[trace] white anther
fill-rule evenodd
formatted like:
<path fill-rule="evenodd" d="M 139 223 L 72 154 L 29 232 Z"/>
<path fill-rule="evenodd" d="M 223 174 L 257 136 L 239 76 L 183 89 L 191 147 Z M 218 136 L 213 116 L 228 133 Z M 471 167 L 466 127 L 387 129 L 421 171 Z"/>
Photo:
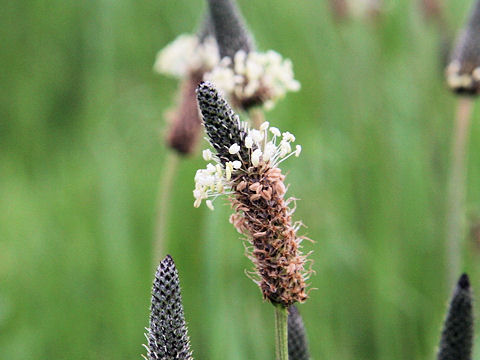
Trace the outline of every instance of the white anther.
<path fill-rule="evenodd" d="M 230 146 L 229 151 L 229 153 L 233 155 L 238 153 L 240 149 L 240 146 L 238 144 L 234 143 L 234 144 Z"/>
<path fill-rule="evenodd" d="M 270 127 L 269 130 L 273 135 L 278 137 L 281 136 L 280 130 L 278 128 L 274 127 Z"/>
<path fill-rule="evenodd" d="M 211 200 L 207 200 L 206 203 L 207 207 L 211 210 L 212 210 L 213 212 L 214 208 L 213 204 Z"/>
<path fill-rule="evenodd" d="M 256 149 L 252 154 L 251 159 L 252 163 L 254 166 L 258 166 L 260 161 L 260 157 L 262 156 L 262 151 L 260 149 Z"/>
<path fill-rule="evenodd" d="M 207 161 L 213 160 L 212 159 L 212 152 L 208 149 L 206 149 L 202 151 L 202 155 L 204 160 Z"/>
<path fill-rule="evenodd" d="M 268 129 L 269 125 L 269 123 L 270 122 L 266 121 L 262 123 L 260 127 L 260 131 L 266 131 L 264 130 Z"/>
<path fill-rule="evenodd" d="M 296 157 L 299 157 L 300 153 L 301 153 L 302 149 L 301 145 L 296 145 L 296 149 L 295 154 Z"/>

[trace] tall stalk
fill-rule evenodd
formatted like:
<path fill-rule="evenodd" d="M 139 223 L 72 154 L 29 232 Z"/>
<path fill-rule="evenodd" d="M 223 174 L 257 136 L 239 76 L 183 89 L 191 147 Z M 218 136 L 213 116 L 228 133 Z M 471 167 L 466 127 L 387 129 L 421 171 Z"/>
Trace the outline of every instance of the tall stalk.
<path fill-rule="evenodd" d="M 172 192 L 174 179 L 177 171 L 179 156 L 175 151 L 168 151 L 165 163 L 159 184 L 157 199 L 156 210 L 155 235 L 153 257 L 153 263 L 157 264 L 159 260 L 163 255 L 166 249 L 164 249 L 167 236 L 168 215 L 170 210 L 170 197 Z"/>
<path fill-rule="evenodd" d="M 276 353 L 276 360 L 288 360 L 288 313 L 287 308 L 281 305 L 275 305 L 275 331 Z"/>
<path fill-rule="evenodd" d="M 459 97 L 454 128 L 454 136 L 452 145 L 451 162 L 448 182 L 447 219 L 447 242 L 446 246 L 448 265 L 448 277 L 449 283 L 454 283 L 460 267 L 460 256 L 461 244 L 464 233 L 465 203 L 466 187 L 466 167 L 467 147 L 470 124 L 471 115 L 473 107 L 473 102 L 471 98 L 463 97 Z"/>

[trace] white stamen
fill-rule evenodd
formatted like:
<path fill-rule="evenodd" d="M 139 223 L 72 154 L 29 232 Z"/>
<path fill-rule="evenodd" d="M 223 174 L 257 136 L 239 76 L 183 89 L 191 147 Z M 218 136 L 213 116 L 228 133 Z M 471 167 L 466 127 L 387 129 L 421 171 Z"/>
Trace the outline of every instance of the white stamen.
<path fill-rule="evenodd" d="M 281 135 L 281 133 L 279 129 L 275 127 L 270 127 L 269 130 L 274 136 L 280 137 Z"/>
<path fill-rule="evenodd" d="M 291 142 L 294 142 L 295 140 L 295 136 L 289 132 L 285 132 L 281 135 L 283 135 L 283 140 Z"/>
<path fill-rule="evenodd" d="M 296 157 L 299 157 L 300 153 L 301 153 L 302 149 L 301 145 L 296 145 L 296 149 L 295 154 Z"/>
<path fill-rule="evenodd" d="M 206 200 L 206 204 L 209 209 L 213 211 L 214 209 L 214 208 L 213 204 L 211 200 Z"/>
<path fill-rule="evenodd" d="M 238 153 L 240 149 L 240 146 L 238 144 L 234 143 L 234 144 L 230 146 L 229 151 L 229 153 L 233 155 Z"/>
<path fill-rule="evenodd" d="M 233 167 L 234 169 L 238 169 L 241 168 L 242 164 L 239 160 L 236 160 L 232 162 Z"/>
<path fill-rule="evenodd" d="M 262 156 L 262 151 L 260 149 L 256 149 L 252 154 L 251 159 L 251 161 L 254 166 L 258 166 L 260 161 L 260 157 Z"/>
<path fill-rule="evenodd" d="M 275 144 L 271 142 L 268 142 L 265 146 L 265 147 L 263 155 L 263 160 L 266 162 L 270 160 L 275 153 L 277 148 Z"/>
<path fill-rule="evenodd" d="M 251 149 L 253 145 L 253 140 L 251 136 L 249 135 L 248 134 L 245 138 L 245 147 L 249 149 Z"/>
<path fill-rule="evenodd" d="M 212 152 L 208 149 L 206 149 L 202 151 L 202 155 L 204 160 L 207 161 L 213 160 L 212 159 Z"/>
<path fill-rule="evenodd" d="M 269 123 L 270 122 L 266 121 L 262 123 L 260 127 L 260 131 L 266 131 L 264 130 L 268 129 L 269 125 Z"/>

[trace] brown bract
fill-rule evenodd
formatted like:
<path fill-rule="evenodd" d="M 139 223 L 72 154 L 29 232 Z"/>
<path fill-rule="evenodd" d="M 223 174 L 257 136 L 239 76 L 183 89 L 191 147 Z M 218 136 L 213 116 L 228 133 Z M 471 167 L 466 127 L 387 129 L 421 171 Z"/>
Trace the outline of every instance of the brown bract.
<path fill-rule="evenodd" d="M 235 211 L 230 220 L 237 230 L 247 236 L 252 248 L 249 256 L 255 265 L 260 278 L 258 282 L 265 299 L 269 299 L 273 303 L 287 307 L 296 302 L 303 302 L 307 299 L 305 277 L 310 272 L 305 270 L 306 257 L 299 252 L 299 245 L 303 238 L 296 235 L 296 229 L 292 224 L 291 214 L 295 211 L 288 206 L 289 201 L 284 199 L 285 190 L 284 177 L 280 169 L 261 162 L 257 167 L 250 167 L 245 173 L 241 173 L 234 179 L 232 205 Z"/>
<path fill-rule="evenodd" d="M 202 81 L 203 75 L 203 71 L 193 73 L 188 76 L 182 81 L 179 100 L 178 107 L 169 114 L 170 126 L 167 135 L 167 142 L 171 148 L 184 155 L 192 154 L 194 151 L 202 130 L 201 125 L 201 121 L 196 100 L 196 88 Z"/>

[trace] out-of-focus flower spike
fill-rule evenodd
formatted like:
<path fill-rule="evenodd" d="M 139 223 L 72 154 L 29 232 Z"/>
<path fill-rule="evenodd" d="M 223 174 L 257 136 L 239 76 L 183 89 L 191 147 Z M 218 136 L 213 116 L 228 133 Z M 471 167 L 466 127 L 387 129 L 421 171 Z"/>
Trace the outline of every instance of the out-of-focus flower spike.
<path fill-rule="evenodd" d="M 237 52 L 241 50 L 247 53 L 254 49 L 254 42 L 252 37 L 238 8 L 233 0 L 208 0 L 210 14 L 221 58 L 228 57 L 233 58 Z"/>
<path fill-rule="evenodd" d="M 200 42 L 203 43 L 206 39 L 210 37 L 214 39 L 215 37 L 215 33 L 214 26 L 212 22 L 211 16 L 209 11 L 206 11 L 202 21 L 201 25 L 197 34 L 198 37 Z"/>
<path fill-rule="evenodd" d="M 442 333 L 437 359 L 440 360 L 471 360 L 473 341 L 473 323 L 472 296 L 469 279 L 467 275 L 463 274 L 458 281 L 452 297 Z"/>
<path fill-rule="evenodd" d="M 466 26 L 461 32 L 457 39 L 449 64 L 446 69 L 446 75 L 447 83 L 451 90 L 458 94 L 477 95 L 480 91 L 480 0 L 476 0 L 474 5 L 468 22 Z"/>
<path fill-rule="evenodd" d="M 293 305 L 289 307 L 288 322 L 288 346 L 289 360 L 309 360 L 310 358 L 307 339 L 306 332 L 302 318 L 296 306 Z"/>
<path fill-rule="evenodd" d="M 194 73 L 189 75 L 182 81 L 180 91 L 177 108 L 167 114 L 170 123 L 167 135 L 167 142 L 170 147 L 183 155 L 188 155 L 193 154 L 201 134 L 201 120 L 198 113 L 198 108 L 196 100 L 196 89 L 198 85 L 202 80 L 202 74 L 198 73 Z"/>
<path fill-rule="evenodd" d="M 148 341 L 148 360 L 163 360 L 170 359 L 193 360 L 187 329 L 185 322 L 178 273 L 173 260 L 168 254 L 161 262 L 157 269 L 153 285 L 151 306 L 150 323 L 146 336 Z"/>

